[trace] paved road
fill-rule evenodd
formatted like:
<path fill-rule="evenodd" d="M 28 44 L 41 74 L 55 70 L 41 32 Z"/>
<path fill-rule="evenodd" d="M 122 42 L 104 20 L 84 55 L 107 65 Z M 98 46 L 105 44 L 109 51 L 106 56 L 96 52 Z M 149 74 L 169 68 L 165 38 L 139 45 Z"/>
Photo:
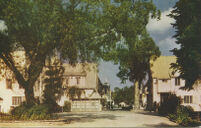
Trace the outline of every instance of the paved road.
<path fill-rule="evenodd" d="M 44 126 L 48 126 L 53 127 L 51 126 L 70 127 L 154 127 L 177 126 L 176 124 L 168 120 L 167 118 L 158 116 L 152 113 L 146 112 L 139 112 L 119 111 L 104 111 L 102 112 L 82 112 L 72 113 L 74 112 L 66 113 L 60 113 L 59 115 L 60 119 L 59 120 L 45 121 L 32 121 L 20 122 L 22 121 L 14 122 L 0 122 L 0 126 Z"/>

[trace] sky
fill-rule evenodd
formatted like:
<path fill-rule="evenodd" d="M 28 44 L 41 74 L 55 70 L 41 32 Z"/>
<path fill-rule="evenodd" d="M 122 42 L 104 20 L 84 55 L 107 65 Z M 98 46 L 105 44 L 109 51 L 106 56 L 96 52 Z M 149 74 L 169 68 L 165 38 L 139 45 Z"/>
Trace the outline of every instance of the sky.
<path fill-rule="evenodd" d="M 155 19 L 150 19 L 148 25 L 147 24 L 147 29 L 151 37 L 152 37 L 156 44 L 159 48 L 161 52 L 161 55 L 165 56 L 169 56 L 173 54 L 170 51 L 171 49 L 180 47 L 175 43 L 176 40 L 172 37 L 175 33 L 175 29 L 172 27 L 171 23 L 175 23 L 174 19 L 171 18 L 167 16 L 173 8 L 175 4 L 178 0 L 153 0 L 153 2 L 156 6 L 161 12 L 161 18 L 159 21 Z M 112 62 L 108 62 L 100 61 L 99 68 L 99 77 L 102 83 L 108 82 L 111 87 L 112 91 L 115 87 L 123 88 L 121 87 L 130 86 L 134 84 L 128 81 L 124 84 L 121 84 L 121 80 L 115 75 L 118 73 L 119 69 L 118 70 L 118 65 L 114 65 Z"/>

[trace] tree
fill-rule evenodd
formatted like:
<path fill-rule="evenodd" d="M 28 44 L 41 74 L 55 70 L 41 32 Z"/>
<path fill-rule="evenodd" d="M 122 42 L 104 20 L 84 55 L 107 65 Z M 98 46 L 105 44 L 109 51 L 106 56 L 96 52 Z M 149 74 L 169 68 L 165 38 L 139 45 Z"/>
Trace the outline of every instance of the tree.
<path fill-rule="evenodd" d="M 59 61 L 54 60 L 53 64 L 48 63 L 50 64 L 46 67 L 44 68 L 47 68 L 45 72 L 45 75 L 46 77 L 43 82 L 45 87 L 44 93 L 43 96 L 43 103 L 48 104 L 48 105 L 53 112 L 57 111 L 58 107 L 57 100 L 59 100 L 64 92 L 63 87 L 62 89 L 63 81 L 62 81 L 64 69 Z"/>
<path fill-rule="evenodd" d="M 66 88 L 66 92 L 67 96 L 71 99 L 69 100 L 74 100 L 72 99 L 76 98 L 80 99 L 82 94 L 84 93 L 84 90 L 81 89 L 75 86 L 71 86 L 73 87 L 68 87 Z"/>
<path fill-rule="evenodd" d="M 119 104 L 119 103 L 124 101 L 123 96 L 123 94 L 122 89 L 121 89 L 117 87 L 115 87 L 113 92 L 112 93 L 112 99 L 114 100 L 115 104 Z"/>
<path fill-rule="evenodd" d="M 96 41 L 101 32 L 99 30 L 97 23 L 100 11 L 98 7 L 98 2 L 94 2 L 89 0 L 69 0 L 65 1 L 61 0 L 17 0 L 15 1 L 0 1 L 0 20 L 4 22 L 6 29 L 0 32 L 0 57 L 6 65 L 13 73 L 15 77 L 18 82 L 25 90 L 25 96 L 27 104 L 35 104 L 35 101 L 33 89 L 35 83 L 43 69 L 47 56 L 51 56 L 56 50 L 60 55 L 60 57 L 64 60 L 72 64 L 77 62 L 92 61 L 96 61 L 100 54 L 100 50 L 101 42 L 97 45 Z M 25 52 L 26 67 L 21 66 L 16 64 L 12 53 L 21 50 Z"/>
<path fill-rule="evenodd" d="M 148 110 L 152 110 L 153 108 L 153 79 L 151 70 L 151 66 L 149 63 L 148 72 L 147 70 L 148 76 L 148 80 L 146 84 L 147 89 L 148 93 L 147 98 L 147 105 L 146 109 Z"/>
<path fill-rule="evenodd" d="M 201 45 L 200 41 L 201 33 L 201 11 L 200 9 L 201 5 L 201 1 L 199 0 L 195 0 L 191 1 L 187 0 L 179 0 L 174 7 L 174 9 L 169 16 L 175 19 L 176 21 L 173 25 L 173 27 L 177 30 L 175 35 L 174 36 L 176 39 L 176 43 L 180 45 L 180 48 L 176 48 L 172 50 L 173 54 L 177 57 L 177 59 L 176 63 L 172 64 L 172 66 L 175 70 L 180 72 L 180 77 L 184 79 L 186 81 L 184 90 L 185 89 L 192 89 L 194 84 L 196 80 L 201 79 Z"/>
<path fill-rule="evenodd" d="M 134 88 L 133 88 L 134 86 L 127 87 L 127 86 L 121 89 L 117 87 L 113 89 L 115 90 L 112 92 L 112 98 L 113 98 L 115 103 L 118 104 L 122 102 L 124 102 L 129 105 L 132 105 L 133 104 L 133 100 Z"/>
<path fill-rule="evenodd" d="M 119 68 L 120 72 L 116 75 L 121 78 L 123 83 L 124 82 L 129 79 L 130 81 L 134 83 L 134 103 L 135 109 L 139 109 L 139 91 L 141 83 L 148 71 L 150 67 L 149 61 L 151 57 L 156 57 L 160 55 L 159 48 L 155 44 L 151 37 L 149 35 L 146 30 L 146 26 L 151 12 L 152 18 L 157 18 L 160 14 L 156 9 L 156 8 L 151 1 L 138 1 L 127 0 L 129 1 L 118 0 L 115 4 L 110 6 L 107 11 L 109 11 L 108 17 L 113 17 L 111 23 L 113 27 L 112 31 L 116 37 L 118 43 L 111 48 L 113 48 L 110 52 L 105 54 L 105 60 L 111 60 L 115 62 L 120 64 Z"/>

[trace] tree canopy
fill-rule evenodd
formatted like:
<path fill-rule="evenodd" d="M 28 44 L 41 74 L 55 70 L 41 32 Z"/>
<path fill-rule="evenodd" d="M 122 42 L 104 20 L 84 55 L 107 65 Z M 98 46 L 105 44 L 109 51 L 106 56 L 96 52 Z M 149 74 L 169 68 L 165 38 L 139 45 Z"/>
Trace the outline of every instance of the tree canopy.
<path fill-rule="evenodd" d="M 159 50 L 155 45 L 146 30 L 146 26 L 150 15 L 154 18 L 157 18 L 159 14 L 156 8 L 151 1 L 143 0 L 115 0 L 113 1 L 107 0 L 96 1 L 86 0 L 16 0 L 14 1 L 0 1 L 0 20 L 5 23 L 6 29 L 0 32 L 0 57 L 14 74 L 17 81 L 25 90 L 25 97 L 30 104 L 35 103 L 34 98 L 33 87 L 41 72 L 45 64 L 45 60 L 55 52 L 61 57 L 61 59 L 72 64 L 79 62 L 87 62 L 97 61 L 101 56 L 106 60 L 112 60 L 116 63 L 120 63 L 120 71 L 118 75 L 122 80 L 129 79 L 133 82 L 141 81 L 145 75 L 149 62 L 150 57 L 154 55 L 159 56 Z M 19 65 L 16 64 L 11 53 L 20 50 L 25 51 L 26 61 L 26 66 L 19 69 Z"/>
<path fill-rule="evenodd" d="M 108 17 L 113 17 L 111 23 L 113 27 L 112 31 L 114 36 L 119 41 L 112 47 L 113 49 L 109 52 L 104 55 L 105 60 L 113 60 L 116 64 L 119 63 L 119 72 L 117 75 L 124 83 L 127 79 L 136 84 L 134 88 L 136 91 L 139 90 L 142 81 L 147 73 L 150 69 L 150 65 L 149 62 L 152 57 L 156 57 L 160 55 L 159 48 L 155 44 L 151 37 L 149 35 L 146 29 L 146 26 L 148 23 L 150 15 L 153 18 L 159 18 L 160 13 L 151 1 L 134 1 L 130 0 L 126 1 L 121 0 L 115 1 L 116 3 L 108 9 L 110 13 L 105 15 Z M 136 108 L 139 108 L 139 91 L 135 93 L 135 104 Z"/>
<path fill-rule="evenodd" d="M 13 72 L 15 77 L 18 82 L 25 90 L 25 95 L 27 100 L 31 105 L 35 102 L 34 100 L 33 87 L 41 72 L 45 64 L 46 56 L 51 56 L 55 51 L 59 54 L 62 59 L 72 64 L 77 62 L 94 61 L 100 56 L 99 53 L 100 53 L 99 49 L 100 45 L 96 45 L 98 35 L 100 34 L 97 23 L 99 16 L 100 9 L 98 7 L 98 2 L 94 1 L 86 0 L 69 0 L 65 1 L 61 0 L 18 0 L 14 1 L 0 1 L 0 20 L 4 22 L 6 29 L 0 32 L 0 57 L 9 69 Z M 14 59 L 11 53 L 21 50 L 25 52 L 26 60 L 26 66 L 20 68 L 24 70 L 19 70 L 20 65 L 16 64 Z"/>
<path fill-rule="evenodd" d="M 133 89 L 134 86 L 126 87 L 128 86 L 125 87 L 121 89 L 117 87 L 113 89 L 115 90 L 112 92 L 112 99 L 114 100 L 115 104 L 120 104 L 118 103 L 124 102 L 128 105 L 132 105 L 133 103 L 134 98 L 133 100 L 134 96 L 133 98 L 134 91 L 134 87 Z"/>
<path fill-rule="evenodd" d="M 200 10 L 201 4 L 201 0 L 191 0 L 193 1 L 185 0 L 179 0 L 174 7 L 174 9 L 169 16 L 175 19 L 176 21 L 173 25 L 174 28 L 176 28 L 176 33 L 174 37 L 176 37 L 176 43 L 180 45 L 180 48 L 176 48 L 172 50 L 174 55 L 178 58 L 177 59 L 176 63 L 172 64 L 172 67 L 180 72 L 180 77 L 182 78 L 186 81 L 185 85 L 185 89 L 192 89 L 194 84 L 196 80 L 201 79 L 201 26 L 201 8 Z"/>

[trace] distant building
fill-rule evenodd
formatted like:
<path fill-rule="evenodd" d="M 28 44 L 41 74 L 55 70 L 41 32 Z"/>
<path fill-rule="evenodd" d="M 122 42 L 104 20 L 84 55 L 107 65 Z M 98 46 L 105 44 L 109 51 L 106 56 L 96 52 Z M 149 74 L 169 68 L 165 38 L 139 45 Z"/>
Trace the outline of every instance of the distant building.
<path fill-rule="evenodd" d="M 81 90 L 82 93 L 80 97 L 81 98 L 75 97 L 71 100 L 65 93 L 61 98 L 61 99 L 57 101 L 59 105 L 63 106 L 65 101 L 70 101 L 71 103 L 71 111 L 100 111 L 102 110 L 101 101 L 101 97 L 98 92 L 98 80 L 97 65 L 92 63 L 88 63 L 84 64 L 75 64 L 75 66 L 72 66 L 68 64 L 64 64 L 63 66 L 65 70 L 64 74 L 63 75 L 63 87 L 71 87 L 73 86 Z M 11 109 L 15 107 L 20 105 L 25 99 L 24 89 L 21 87 L 15 79 L 13 74 L 6 66 L 2 66 L 2 62 L 1 60 L 0 70 L 1 74 L 0 75 L 0 112 L 8 113 Z M 41 102 L 43 98 L 43 91 L 45 88 L 45 86 L 43 82 L 44 78 L 46 77 L 44 71 L 45 73 L 46 68 L 44 66 L 44 69 L 40 76 L 36 82 L 34 88 L 34 96 L 40 100 Z M 22 66 L 25 66 L 26 64 L 23 51 L 19 51 L 14 53 L 14 57 L 17 63 Z"/>
<path fill-rule="evenodd" d="M 195 111 L 201 111 L 201 80 L 198 80 L 193 87 L 194 87 L 192 90 L 188 91 L 180 89 L 182 86 L 183 88 L 185 84 L 185 80 L 179 78 L 179 72 L 177 72 L 174 74 L 172 74 L 173 69 L 169 68 L 172 66 L 169 64 L 177 62 L 176 61 L 176 57 L 174 56 L 160 56 L 156 61 L 152 62 L 150 62 L 154 65 L 151 67 L 153 80 L 153 103 L 155 102 L 160 104 L 161 103 L 166 100 L 169 94 L 173 93 L 182 98 L 182 105 L 187 106 L 187 105 L 191 106 L 194 110 Z"/>

